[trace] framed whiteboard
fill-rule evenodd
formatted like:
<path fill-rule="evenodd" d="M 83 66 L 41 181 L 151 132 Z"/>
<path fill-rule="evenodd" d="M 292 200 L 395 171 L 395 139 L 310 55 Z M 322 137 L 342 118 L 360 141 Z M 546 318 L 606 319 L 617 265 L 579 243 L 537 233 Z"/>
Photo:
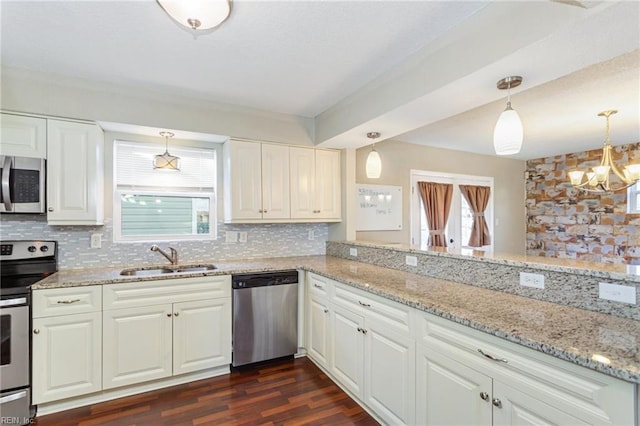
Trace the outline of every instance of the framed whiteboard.
<path fill-rule="evenodd" d="M 402 230 L 402 187 L 398 186 L 357 184 L 356 187 L 357 206 L 356 211 L 356 231 L 362 231 L 389 230 Z"/>

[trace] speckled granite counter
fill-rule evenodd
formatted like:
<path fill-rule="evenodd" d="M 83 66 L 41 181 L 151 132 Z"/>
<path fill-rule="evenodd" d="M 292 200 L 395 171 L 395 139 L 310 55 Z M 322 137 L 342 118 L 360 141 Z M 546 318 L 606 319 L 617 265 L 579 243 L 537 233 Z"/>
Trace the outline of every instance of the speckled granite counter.
<path fill-rule="evenodd" d="M 304 269 L 345 283 L 490 334 L 629 382 L 640 383 L 640 321 L 574 308 L 497 291 L 463 284 L 330 256 L 301 257 L 261 259 L 215 262 L 219 269 L 212 272 L 184 274 L 178 277 L 213 275 L 287 269 Z M 63 270 L 34 285 L 34 289 L 53 288 L 175 278 L 175 275 L 167 276 L 124 277 L 119 275 L 120 269 Z"/>

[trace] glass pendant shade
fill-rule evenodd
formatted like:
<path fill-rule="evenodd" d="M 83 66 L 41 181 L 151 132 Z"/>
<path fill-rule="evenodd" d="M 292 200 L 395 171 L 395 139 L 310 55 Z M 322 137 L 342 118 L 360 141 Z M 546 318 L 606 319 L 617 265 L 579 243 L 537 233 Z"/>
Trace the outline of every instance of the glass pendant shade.
<path fill-rule="evenodd" d="M 229 0 L 156 0 L 169 16 L 182 25 L 195 30 L 205 30 L 213 28 L 219 25 L 227 19 L 231 10 L 231 6 Z"/>
<path fill-rule="evenodd" d="M 507 107 L 501 114 L 495 126 L 493 139 L 494 141 L 494 148 L 497 155 L 508 155 L 517 154 L 521 149 L 523 141 L 523 125 L 517 112 L 511 108 L 510 102 L 508 102 Z"/>
<path fill-rule="evenodd" d="M 375 179 L 380 178 L 382 166 L 381 162 L 381 158 L 378 152 L 374 149 L 368 154 L 366 162 L 366 174 L 367 178 Z"/>

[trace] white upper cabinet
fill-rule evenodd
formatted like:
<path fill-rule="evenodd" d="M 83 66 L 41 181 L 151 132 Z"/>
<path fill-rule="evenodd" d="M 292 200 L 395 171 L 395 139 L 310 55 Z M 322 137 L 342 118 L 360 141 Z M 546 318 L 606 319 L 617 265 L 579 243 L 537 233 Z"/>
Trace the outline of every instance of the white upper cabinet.
<path fill-rule="evenodd" d="M 291 219 L 315 219 L 325 221 L 341 221 L 341 177 L 340 155 L 339 151 L 319 150 L 308 148 L 290 147 L 291 175 Z"/>
<path fill-rule="evenodd" d="M 41 118 L 2 113 L 0 116 L 0 155 L 16 156 L 38 158 L 47 158 L 47 136 L 46 119 Z"/>
<path fill-rule="evenodd" d="M 102 130 L 96 124 L 72 122 L 48 119 L 47 124 L 47 217 L 49 225 L 103 225 L 103 151 L 104 139 Z"/>
<path fill-rule="evenodd" d="M 224 144 L 225 222 L 230 223 L 287 222 L 318 222 L 339 221 L 341 213 L 340 160 L 340 151 L 320 150 L 248 141 L 231 140 Z"/>

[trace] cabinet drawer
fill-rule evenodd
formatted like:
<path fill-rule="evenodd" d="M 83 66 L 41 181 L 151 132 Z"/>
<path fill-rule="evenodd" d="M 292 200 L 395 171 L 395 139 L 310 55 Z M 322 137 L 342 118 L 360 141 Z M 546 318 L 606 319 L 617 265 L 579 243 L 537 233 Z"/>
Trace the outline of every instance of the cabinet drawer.
<path fill-rule="evenodd" d="M 231 277 L 227 275 L 204 277 L 170 279 L 103 285 L 103 309 L 106 310 L 155 305 L 207 299 L 231 297 Z"/>
<path fill-rule="evenodd" d="M 317 275 L 318 274 L 309 273 L 307 274 L 309 293 L 315 296 L 328 298 L 330 296 L 334 281 L 328 278 Z"/>
<path fill-rule="evenodd" d="M 614 378 L 501 339 L 429 314 L 421 313 L 418 338 L 424 345 L 525 393 L 549 405 L 583 420 L 590 424 L 632 424 L 634 409 L 634 385 Z"/>
<path fill-rule="evenodd" d="M 365 315 L 367 319 L 371 319 L 382 322 L 395 328 L 402 333 L 410 333 L 411 312 L 411 308 L 375 295 L 367 293 L 340 283 L 336 283 L 334 290 L 334 301 L 338 304 Z"/>
<path fill-rule="evenodd" d="M 33 317 L 36 318 L 83 313 L 96 312 L 102 310 L 101 286 L 80 286 L 76 287 L 36 290 L 33 291 Z"/>

